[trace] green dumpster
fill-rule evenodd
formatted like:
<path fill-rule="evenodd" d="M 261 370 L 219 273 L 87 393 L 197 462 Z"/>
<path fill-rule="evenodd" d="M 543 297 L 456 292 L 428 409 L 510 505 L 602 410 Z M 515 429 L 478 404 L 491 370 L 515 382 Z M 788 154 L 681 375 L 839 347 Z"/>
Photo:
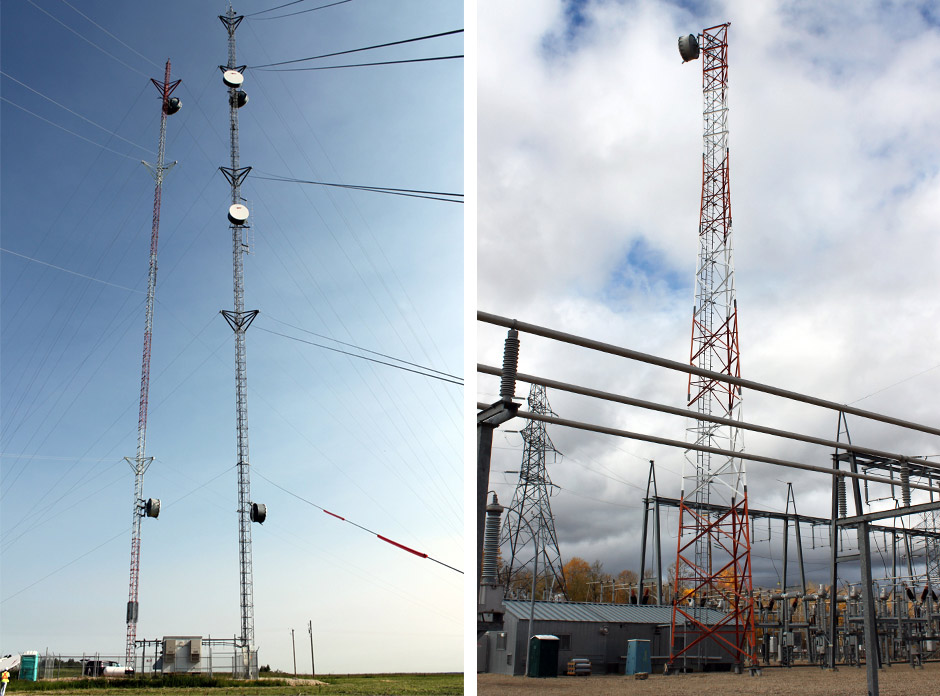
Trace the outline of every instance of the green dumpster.
<path fill-rule="evenodd" d="M 551 635 L 534 635 L 530 640 L 527 664 L 527 677 L 558 677 L 558 657 L 560 641 L 558 637 Z"/>

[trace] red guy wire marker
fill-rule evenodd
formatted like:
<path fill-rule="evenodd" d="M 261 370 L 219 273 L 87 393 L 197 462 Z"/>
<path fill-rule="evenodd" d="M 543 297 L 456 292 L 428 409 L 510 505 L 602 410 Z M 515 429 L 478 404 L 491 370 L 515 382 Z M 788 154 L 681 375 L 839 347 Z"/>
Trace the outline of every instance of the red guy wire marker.
<path fill-rule="evenodd" d="M 428 558 L 428 555 L 415 550 L 396 542 L 376 533 L 377 537 L 382 540 L 401 549 L 411 553 L 422 558 Z"/>

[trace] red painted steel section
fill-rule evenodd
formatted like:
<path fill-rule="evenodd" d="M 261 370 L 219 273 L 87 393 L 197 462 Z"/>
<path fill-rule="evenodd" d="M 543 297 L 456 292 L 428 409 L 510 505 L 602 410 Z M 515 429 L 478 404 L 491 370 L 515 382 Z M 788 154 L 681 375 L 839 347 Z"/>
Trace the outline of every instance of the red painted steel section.
<path fill-rule="evenodd" d="M 135 507 L 132 537 L 126 641 L 125 670 L 134 670 L 140 564 L 140 505 L 142 501 L 143 472 L 145 468 L 146 429 L 148 412 L 152 333 L 153 297 L 156 282 L 158 242 L 165 147 L 165 133 L 169 97 L 181 81 L 170 81 L 171 64 L 168 59 L 165 68 L 165 76 L 162 82 L 150 79 L 161 95 L 161 122 L 158 155 L 154 173 L 156 181 L 154 196 L 148 282 L 148 300 L 144 336 L 141 373 L 137 449 L 135 479 Z"/>
<path fill-rule="evenodd" d="M 427 554 L 420 552 L 396 542 L 381 535 L 376 534 L 377 537 L 382 540 L 401 549 L 413 554 L 422 558 L 428 558 Z"/>
<path fill-rule="evenodd" d="M 694 660 L 703 642 L 710 641 L 728 654 L 735 663 L 757 664 L 750 556 L 747 491 L 746 485 L 736 501 L 733 497 L 728 511 L 717 516 L 694 509 L 695 500 L 687 500 L 683 489 L 673 594 L 672 643 L 670 654 L 670 667 L 682 655 Z M 733 290 L 733 267 L 711 287 L 706 282 L 715 280 L 715 263 L 730 258 L 731 209 L 730 202 L 730 158 L 727 148 L 720 150 L 728 131 L 715 130 L 715 119 L 709 115 L 708 98 L 719 98 L 724 109 L 728 82 L 727 37 L 728 23 L 702 31 L 703 91 L 706 95 L 706 150 L 703 156 L 701 206 L 699 235 L 702 251 L 697 279 L 703 286 L 701 305 L 697 295 L 693 317 L 690 365 L 708 364 L 713 371 L 740 378 L 737 305 Z M 713 403 L 730 417 L 736 410 L 742 395 L 735 385 L 690 374 L 688 385 L 688 405 L 710 414 Z M 706 304 L 731 297 L 726 317 L 716 316 Z M 696 546 L 707 549 L 707 559 L 696 558 Z M 717 604 L 709 613 L 696 610 L 706 603 Z M 676 637 L 684 637 L 682 648 L 676 649 Z M 710 463 L 704 476 L 711 476 Z"/>

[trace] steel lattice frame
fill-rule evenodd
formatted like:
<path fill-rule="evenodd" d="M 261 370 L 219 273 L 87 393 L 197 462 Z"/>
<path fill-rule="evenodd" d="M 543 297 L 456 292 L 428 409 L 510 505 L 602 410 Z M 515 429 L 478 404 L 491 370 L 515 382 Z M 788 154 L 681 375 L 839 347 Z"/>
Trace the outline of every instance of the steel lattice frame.
<path fill-rule="evenodd" d="M 693 649 L 708 638 L 728 652 L 737 663 L 756 664 L 746 477 L 744 461 L 735 457 L 717 458 L 709 453 L 689 450 L 684 461 L 673 603 L 671 665 L 680 655 L 695 659 Z M 728 23 L 702 31 L 704 117 L 703 168 L 698 260 L 696 274 L 690 364 L 727 375 L 740 376 L 737 306 L 735 293 L 731 219 L 727 104 L 728 78 L 727 41 Z M 700 414 L 740 420 L 741 390 L 730 384 L 691 375 L 688 387 L 688 405 Z M 733 451 L 742 451 L 738 428 L 697 420 L 688 429 L 688 439 L 695 444 Z M 696 609 L 709 603 L 723 612 L 723 619 L 707 625 Z M 725 513 L 709 512 L 703 507 L 714 503 L 728 507 Z M 682 633 L 695 635 L 677 648 L 676 639 Z"/>
<path fill-rule="evenodd" d="M 141 519 L 144 513 L 143 484 L 144 475 L 153 459 L 146 457 L 146 437 L 154 303 L 157 272 L 157 258 L 162 186 L 165 173 L 171 168 L 165 166 L 166 126 L 169 98 L 181 81 L 170 81 L 171 65 L 169 59 L 165 66 L 165 75 L 162 82 L 152 79 L 152 83 L 161 94 L 161 119 L 157 158 L 155 166 L 144 162 L 155 179 L 146 312 L 141 373 L 137 449 L 135 459 L 125 458 L 135 474 L 129 590 L 126 619 L 126 642 L 125 669 L 130 671 L 134 669 L 136 632 L 138 619 L 141 533 Z"/>
<path fill-rule="evenodd" d="M 234 310 L 221 312 L 234 332 L 236 352 L 236 402 L 239 547 L 240 601 L 240 626 L 239 641 L 248 656 L 254 643 L 253 580 L 251 537 L 251 513 L 247 392 L 246 347 L 245 332 L 257 314 L 255 310 L 245 312 L 244 307 L 244 285 L 243 256 L 247 251 L 245 240 L 246 225 L 233 224 L 229 225 L 232 233 L 233 259 Z M 228 91 L 230 110 L 230 168 L 220 168 L 230 184 L 232 205 L 241 204 L 240 186 L 251 167 L 239 168 L 239 147 L 237 87 L 229 87 Z M 242 71 L 245 66 L 237 66 L 235 32 L 244 17 L 236 14 L 230 4 L 227 14 L 219 17 L 228 33 L 228 62 L 224 69 Z M 245 659 L 245 668 L 250 671 L 250 659 Z"/>
<path fill-rule="evenodd" d="M 940 586 L 940 540 L 928 537 L 925 539 L 926 573 L 926 579 L 927 583 L 935 587 Z M 940 514 L 936 511 L 924 513 L 922 525 L 924 530 L 933 532 L 940 531 Z"/>
<path fill-rule="evenodd" d="M 521 431 L 524 442 L 523 456 L 518 481 L 502 532 L 500 546 L 509 546 L 509 558 L 504 577 L 506 588 L 510 588 L 512 582 L 528 569 L 533 570 L 538 556 L 536 583 L 546 596 L 556 592 L 567 593 L 550 500 L 551 481 L 547 471 L 548 454 L 557 452 L 543 422 L 532 420 Z M 553 415 L 544 386 L 532 384 L 528 398 L 528 407 L 534 413 Z M 533 538 L 537 535 L 538 554 L 532 552 Z"/>

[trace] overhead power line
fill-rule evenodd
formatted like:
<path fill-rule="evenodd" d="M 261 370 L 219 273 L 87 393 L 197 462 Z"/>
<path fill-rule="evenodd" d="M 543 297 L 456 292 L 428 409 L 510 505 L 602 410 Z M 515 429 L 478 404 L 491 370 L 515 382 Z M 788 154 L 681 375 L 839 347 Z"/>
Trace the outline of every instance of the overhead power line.
<path fill-rule="evenodd" d="M 142 291 L 106 281 L 83 274 L 58 266 L 0 247 L 0 252 L 6 253 L 58 270 L 86 279 L 99 283 L 136 293 L 146 294 Z"/>
<path fill-rule="evenodd" d="M 137 55 L 155 67 L 159 68 L 163 67 L 157 63 L 141 53 L 126 43 L 103 27 L 65 0 L 60 0 L 62 2 L 110 37 L 117 41 L 123 46 Z"/>
<path fill-rule="evenodd" d="M 245 18 L 249 18 L 255 16 L 280 9 L 297 4 L 301 2 L 305 2 L 307 0 L 292 0 L 294 1 L 256 12 L 247 14 L 246 13 Z"/>
<path fill-rule="evenodd" d="M 87 142 L 114 154 L 121 156 L 134 161 L 140 161 L 134 157 L 107 147 L 81 135 L 52 121 L 41 116 L 10 100 L 5 97 L 0 96 L 0 100 L 4 101 L 21 110 L 47 123 Z"/>
<path fill-rule="evenodd" d="M 463 204 L 463 200 L 454 200 L 458 198 L 464 198 L 462 193 L 454 193 L 373 186 L 344 184 L 305 180 L 290 177 L 249 175 L 253 178 L 265 180 L 343 188 L 410 197 L 422 198 Z"/>
<path fill-rule="evenodd" d="M 935 369 L 940 368 L 940 364 L 937 364 L 908 377 L 902 379 L 856 400 L 849 402 L 849 405 L 855 404 L 887 390 L 925 374 Z"/>
<path fill-rule="evenodd" d="M 374 535 L 381 540 L 400 549 L 422 558 L 430 560 L 463 575 L 463 571 L 434 558 L 427 554 L 416 550 L 393 540 L 348 519 L 330 511 L 315 503 L 306 499 L 276 483 L 256 470 L 256 474 L 272 485 L 284 492 L 320 510 L 330 516 L 354 526 L 366 532 Z"/>
<path fill-rule="evenodd" d="M 26 0 L 35 7 L 65 28 L 97 49 L 103 53 L 126 67 L 136 73 L 149 79 L 149 76 L 113 55 L 60 20 L 39 6 L 32 0 Z"/>
<path fill-rule="evenodd" d="M 249 66 L 249 69 L 257 69 L 296 63 L 359 52 L 420 41 L 463 33 L 464 29 L 459 29 L 430 35 L 365 47 L 309 57 L 278 62 L 253 66 Z"/>
<path fill-rule="evenodd" d="M 380 364 L 438 380 L 458 385 L 463 387 L 463 380 L 458 377 L 453 379 L 422 370 L 430 370 L 430 368 L 421 367 L 421 370 L 411 369 L 402 365 L 392 363 L 383 361 L 318 343 L 302 339 L 278 332 L 263 328 L 259 328 L 259 330 L 296 341 L 353 357 Z M 404 363 L 408 362 L 396 358 L 389 358 Z"/>
<path fill-rule="evenodd" d="M 260 71 L 281 72 L 312 71 L 375 66 L 425 62 L 458 59 L 464 58 L 463 54 L 457 55 L 424 58 L 355 64 L 299 68 L 256 68 Z"/>
<path fill-rule="evenodd" d="M 50 102 L 107 133 L 131 145 L 151 154 L 156 154 L 153 150 L 139 145 L 108 129 L 52 99 L 0 69 L 0 74 Z"/>
<path fill-rule="evenodd" d="M 458 380 L 463 381 L 461 377 L 439 370 L 421 365 L 358 346 L 358 345 L 313 332 L 277 319 L 267 315 L 266 318 L 278 323 L 308 334 L 357 349 L 371 354 L 390 359 L 425 370 Z"/>
<path fill-rule="evenodd" d="M 261 20 L 270 20 L 293 16 L 327 8 L 346 3 L 352 0 L 339 0 L 338 2 L 334 2 L 329 4 L 285 14 L 269 17 L 263 17 L 257 19 Z M 271 11 L 279 8 L 271 8 L 271 9 L 256 13 L 252 15 L 246 15 L 246 18 L 250 18 L 258 14 Z M 295 2 L 280 6 L 283 7 L 289 5 L 296 4 L 296 2 L 302 0 L 295 0 Z"/>
<path fill-rule="evenodd" d="M 83 553 L 12 594 L 0 599 L 0 604 L 4 603 L 28 590 L 52 576 L 114 541 L 128 532 L 129 528 L 122 530 L 115 535 L 104 541 L 93 548 Z M 231 470 L 234 466 L 218 474 L 177 499 L 170 501 L 164 505 L 164 509 L 168 508 L 183 499 L 203 488 Z"/>

